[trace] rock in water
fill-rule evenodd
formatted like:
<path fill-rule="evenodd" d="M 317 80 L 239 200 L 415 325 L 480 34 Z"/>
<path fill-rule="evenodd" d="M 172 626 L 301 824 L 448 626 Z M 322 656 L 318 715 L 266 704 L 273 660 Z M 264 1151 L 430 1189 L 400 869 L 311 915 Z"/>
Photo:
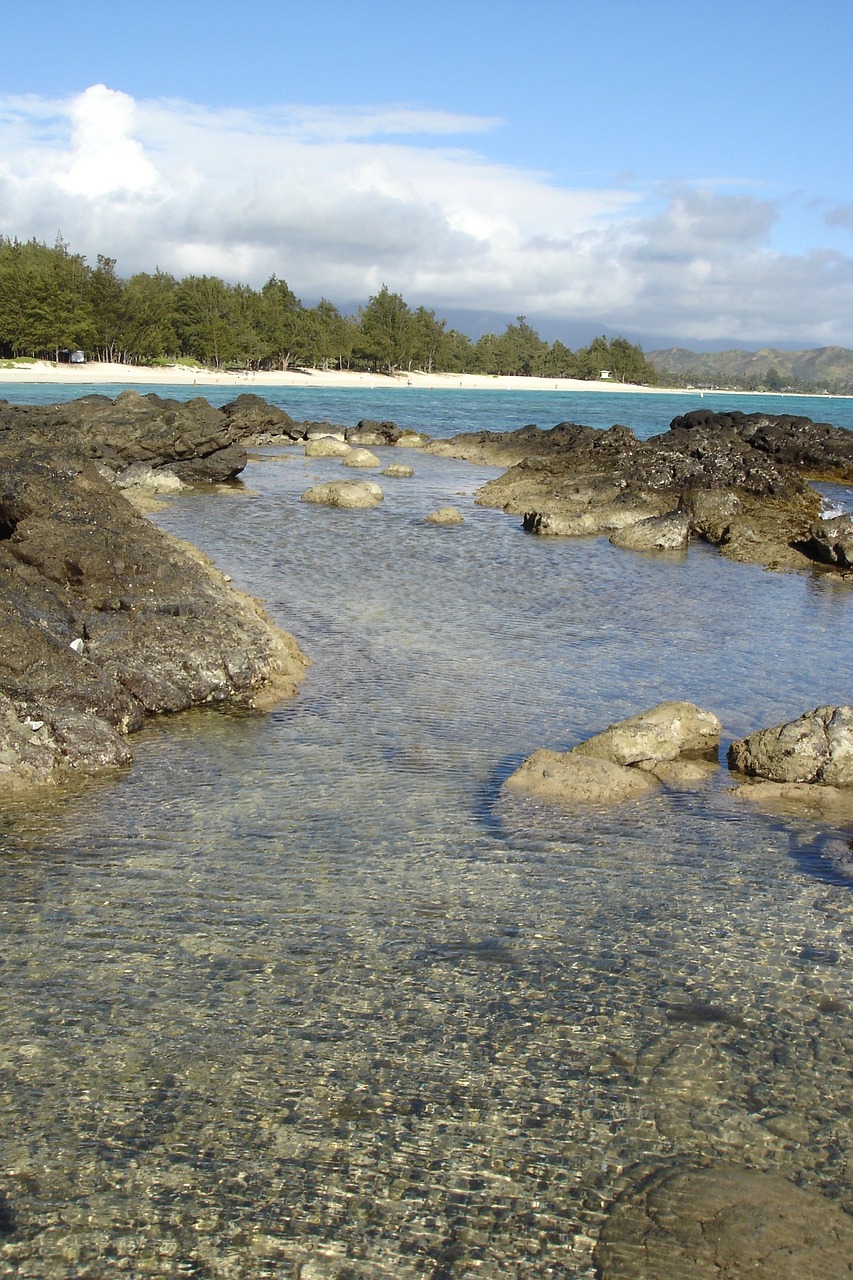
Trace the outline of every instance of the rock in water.
<path fill-rule="evenodd" d="M 853 1255 L 853 1218 L 831 1200 L 774 1175 L 722 1164 L 704 1168 L 682 1168 L 653 1174 L 622 1195 L 610 1210 L 594 1254 L 600 1280 L 746 1280 L 850 1280 Z"/>
<path fill-rule="evenodd" d="M 706 769 L 696 770 L 696 761 L 716 760 L 721 729 L 718 717 L 688 702 L 664 702 L 649 710 L 615 724 L 565 753 L 542 748 L 526 759 L 504 784 L 509 791 L 524 792 L 549 800 L 569 804 L 615 804 L 651 793 L 662 783 L 670 785 L 690 785 L 705 776 Z"/>
<path fill-rule="evenodd" d="M 354 481 L 337 480 L 319 484 L 301 494 L 301 501 L 334 507 L 352 509 L 364 509 L 373 508 L 383 501 L 384 496 L 379 485 L 371 481 Z"/>
<path fill-rule="evenodd" d="M 730 745 L 727 760 L 730 768 L 736 772 L 778 783 L 807 783 L 839 788 L 853 787 L 853 706 L 821 706 L 791 722 L 758 731 Z"/>
<path fill-rule="evenodd" d="M 203 554 L 167 535 L 140 516 L 94 464 L 63 441 L 46 450 L 0 430 L 0 462 L 5 480 L 0 503 L 0 620 L 4 642 L 0 654 L 0 775 L 3 785 L 55 780 L 71 769 L 86 771 L 127 762 L 132 756 L 124 735 L 141 727 L 146 714 L 229 700 L 255 706 L 259 698 L 292 693 L 307 663 L 293 639 L 280 630 L 249 597 L 233 590 Z"/>
<path fill-rule="evenodd" d="M 344 457 L 343 462 L 345 466 L 356 468 L 377 468 L 381 466 L 381 462 L 379 458 L 367 448 L 352 448 L 348 454 Z"/>
<path fill-rule="evenodd" d="M 438 509 L 426 517 L 427 521 L 434 524 L 449 526 L 456 526 L 464 523 L 464 519 L 458 509 L 451 506 Z"/>

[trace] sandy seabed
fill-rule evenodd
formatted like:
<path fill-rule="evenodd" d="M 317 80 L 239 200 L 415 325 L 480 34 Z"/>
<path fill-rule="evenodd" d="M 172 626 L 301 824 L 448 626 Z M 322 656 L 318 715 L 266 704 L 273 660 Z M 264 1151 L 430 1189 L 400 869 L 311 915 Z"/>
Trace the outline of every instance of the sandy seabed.
<path fill-rule="evenodd" d="M 674 389 L 650 387 L 605 380 L 553 379 L 534 377 L 415 372 L 393 376 L 348 371 L 296 369 L 286 371 L 236 372 L 188 368 L 184 366 L 151 367 L 93 362 L 82 364 L 45 362 L 0 365 L 0 382 L 12 384 L 72 384 L 75 380 L 85 385 L 98 384 L 196 386 L 231 386 L 250 390 L 254 387 L 299 387 L 371 389 L 412 387 L 433 390 L 484 390 L 653 393 L 660 394 Z"/>

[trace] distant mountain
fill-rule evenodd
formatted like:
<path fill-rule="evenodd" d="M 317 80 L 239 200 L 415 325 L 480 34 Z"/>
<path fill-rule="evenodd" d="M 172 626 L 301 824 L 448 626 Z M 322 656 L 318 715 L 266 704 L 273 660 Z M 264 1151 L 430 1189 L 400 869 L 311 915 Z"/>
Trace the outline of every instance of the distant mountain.
<path fill-rule="evenodd" d="M 766 348 L 755 351 L 736 349 L 719 352 L 701 352 L 675 347 L 665 350 L 645 351 L 645 356 L 655 367 L 666 385 L 735 388 L 752 390 L 853 393 L 853 351 L 838 346 L 831 346 L 812 350 L 794 351 Z"/>

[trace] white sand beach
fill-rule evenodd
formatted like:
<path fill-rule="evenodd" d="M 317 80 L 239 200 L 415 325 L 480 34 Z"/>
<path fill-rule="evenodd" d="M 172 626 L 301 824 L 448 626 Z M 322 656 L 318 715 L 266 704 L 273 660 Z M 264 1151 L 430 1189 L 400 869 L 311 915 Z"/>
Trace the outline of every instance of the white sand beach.
<path fill-rule="evenodd" d="M 360 372 L 306 369 L 292 369 L 287 371 L 239 372 L 191 368 L 181 365 L 153 367 L 103 363 L 95 361 L 82 364 L 8 361 L 0 364 L 0 383 L 15 384 L 115 384 L 148 386 L 171 385 L 207 387 L 226 386 L 250 390 L 254 387 L 380 388 L 391 387 L 406 388 L 484 390 L 653 393 L 659 394 L 672 389 L 642 386 L 606 380 L 592 381 L 535 377 L 413 372 L 391 376 Z"/>

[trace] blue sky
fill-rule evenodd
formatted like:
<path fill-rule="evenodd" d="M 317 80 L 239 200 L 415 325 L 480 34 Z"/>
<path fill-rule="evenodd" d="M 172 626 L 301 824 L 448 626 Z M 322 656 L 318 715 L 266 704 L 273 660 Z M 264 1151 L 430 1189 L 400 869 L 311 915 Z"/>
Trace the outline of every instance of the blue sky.
<path fill-rule="evenodd" d="M 162 3 L 141 5 L 42 3 L 36 18 L 6 26 L 0 90 L 0 234 L 53 241 L 59 229 L 76 252 L 114 255 L 122 275 L 159 266 L 180 275 L 206 272 L 259 285 L 274 271 L 308 302 L 325 295 L 343 306 L 363 301 L 383 283 L 451 317 L 530 317 L 545 336 L 627 335 L 649 347 L 677 342 L 694 347 L 853 344 L 853 183 L 849 65 L 853 44 L 853 5 L 832 0 L 745 0 L 582 3 L 435 0 L 429 5 L 378 3 Z"/>

